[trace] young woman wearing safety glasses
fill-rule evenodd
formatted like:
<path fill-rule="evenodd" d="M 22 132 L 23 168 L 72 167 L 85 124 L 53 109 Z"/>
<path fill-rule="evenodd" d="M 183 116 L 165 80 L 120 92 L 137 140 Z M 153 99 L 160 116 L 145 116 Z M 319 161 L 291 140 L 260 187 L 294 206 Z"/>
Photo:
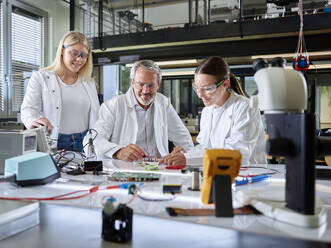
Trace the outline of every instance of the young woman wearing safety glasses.
<path fill-rule="evenodd" d="M 172 153 L 162 158 L 161 163 L 173 165 L 175 164 L 202 165 L 202 160 L 205 149 L 217 148 L 234 149 L 239 150 L 242 155 L 242 164 L 266 164 L 265 141 L 265 134 L 261 118 L 259 109 L 250 108 L 249 104 L 249 100 L 245 95 L 236 77 L 230 72 L 228 64 L 222 59 L 217 57 L 210 57 L 202 62 L 195 71 L 193 89 L 202 100 L 205 106 L 202 112 L 200 127 L 200 132 L 197 138 L 198 144 L 193 150 L 186 152 L 180 147 L 176 147 Z"/>
<path fill-rule="evenodd" d="M 83 150 L 82 141 L 87 131 L 97 119 L 100 105 L 98 99 L 95 83 L 91 77 L 93 64 L 90 46 L 86 37 L 81 33 L 73 31 L 64 35 L 59 44 L 55 59 L 51 65 L 38 71 L 33 72 L 28 84 L 21 108 L 21 117 L 24 124 L 27 128 L 33 128 L 42 126 L 46 126 L 51 133 L 51 138 L 57 141 L 57 149 L 62 149 L 80 152 Z"/>

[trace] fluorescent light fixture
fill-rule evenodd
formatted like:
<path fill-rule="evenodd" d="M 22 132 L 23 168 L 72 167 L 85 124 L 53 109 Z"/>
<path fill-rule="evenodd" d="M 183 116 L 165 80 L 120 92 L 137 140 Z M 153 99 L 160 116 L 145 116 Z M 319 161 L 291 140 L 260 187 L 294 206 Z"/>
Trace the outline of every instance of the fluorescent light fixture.
<path fill-rule="evenodd" d="M 257 55 L 251 56 L 251 59 L 264 58 L 268 59 L 269 58 L 281 57 L 286 58 L 291 58 L 295 57 L 296 53 L 286 53 L 282 54 L 273 54 L 261 55 Z M 311 56 L 329 56 L 331 55 L 331 51 L 321 51 L 319 52 L 308 52 L 308 55 Z"/>
<path fill-rule="evenodd" d="M 179 65 L 192 64 L 196 64 L 197 62 L 197 60 L 196 59 L 192 59 L 190 60 L 180 60 L 168 61 L 164 61 L 156 62 L 156 64 L 160 65 L 158 66 L 174 65 Z"/>
<path fill-rule="evenodd" d="M 177 76 L 190 75 L 194 75 L 195 70 L 191 69 L 193 70 L 175 71 L 164 71 L 160 70 L 162 71 L 162 75 L 163 77 L 166 76 Z"/>
<path fill-rule="evenodd" d="M 170 66 L 168 65 L 174 66 L 179 65 L 192 64 L 196 64 L 197 62 L 197 60 L 195 59 L 191 59 L 189 60 L 181 60 L 165 61 L 155 61 L 156 64 L 160 66 Z M 131 64 L 126 64 L 126 67 L 132 67 L 133 65 L 133 63 L 129 63 Z"/>

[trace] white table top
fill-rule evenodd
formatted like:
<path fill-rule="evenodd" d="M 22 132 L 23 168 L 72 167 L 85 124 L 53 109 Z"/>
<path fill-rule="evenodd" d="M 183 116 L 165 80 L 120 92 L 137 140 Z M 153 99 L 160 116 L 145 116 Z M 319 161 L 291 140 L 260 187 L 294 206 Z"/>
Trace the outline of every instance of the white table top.
<path fill-rule="evenodd" d="M 302 228 L 279 222 L 260 215 L 238 215 L 231 218 L 217 218 L 213 216 L 175 217 L 171 217 L 165 212 L 165 207 L 196 208 L 207 208 L 213 206 L 207 206 L 202 204 L 200 198 L 200 192 L 186 190 L 191 184 L 191 174 L 183 174 L 179 171 L 167 170 L 153 171 L 161 174 L 160 181 L 146 182 L 140 187 L 142 195 L 149 198 L 168 198 L 171 196 L 162 194 L 162 184 L 172 184 L 177 183 L 182 184 L 182 194 L 177 195 L 174 200 L 161 202 L 146 202 L 136 197 L 128 206 L 134 209 L 134 213 L 152 216 L 180 221 L 243 231 L 252 233 L 267 234 L 284 237 L 294 237 L 302 239 L 326 241 L 331 242 L 331 181 L 324 181 L 320 180 L 316 181 L 316 193 L 322 201 L 328 213 L 328 223 L 318 228 Z M 108 175 L 95 175 L 87 174 L 79 176 L 71 176 L 64 174 L 61 178 L 50 184 L 41 186 L 27 187 L 20 187 L 7 183 L 0 183 L 0 196 L 23 197 L 47 197 L 61 194 L 83 189 L 88 189 L 98 184 L 102 189 L 106 186 L 120 184 L 120 182 L 109 181 Z M 128 195 L 128 191 L 123 189 L 114 189 L 112 190 L 102 190 L 81 199 L 65 201 L 51 201 L 53 203 L 92 208 L 102 208 L 104 200 L 110 196 L 117 198 L 115 204 L 126 203 L 130 200 L 132 196 Z M 261 189 L 265 192 L 271 191 L 275 188 L 284 187 L 285 183 L 284 176 L 284 165 L 259 165 L 268 168 L 278 169 L 281 173 L 271 176 L 270 180 L 236 187 L 233 191 L 233 206 L 239 208 L 240 204 L 235 198 L 235 192 L 239 190 Z M 143 167 L 121 161 L 111 160 L 106 160 L 104 163 L 104 170 L 110 174 L 115 171 L 143 171 Z M 264 169 L 248 169 L 251 174 L 265 172 Z"/>

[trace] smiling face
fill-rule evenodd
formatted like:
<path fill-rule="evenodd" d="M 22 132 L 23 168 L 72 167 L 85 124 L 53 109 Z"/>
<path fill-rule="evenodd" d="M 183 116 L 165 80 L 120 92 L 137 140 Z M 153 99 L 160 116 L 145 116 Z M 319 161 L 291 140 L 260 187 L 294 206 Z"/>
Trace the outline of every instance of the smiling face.
<path fill-rule="evenodd" d="M 229 79 L 225 79 L 223 82 L 219 80 L 214 76 L 208 74 L 204 74 L 202 73 L 200 74 L 195 74 L 194 83 L 194 88 L 196 88 L 196 92 L 199 97 L 200 98 L 201 98 L 205 106 L 218 105 L 222 105 L 223 102 L 228 98 L 229 94 L 227 90 L 228 87 L 230 82 Z M 223 83 L 218 87 L 216 87 L 216 83 L 218 83 L 221 82 Z"/>
<path fill-rule="evenodd" d="M 134 78 L 131 82 L 131 85 L 134 91 L 137 100 L 142 107 L 148 107 L 153 101 L 158 89 L 159 89 L 160 84 L 158 81 L 158 77 L 157 73 L 154 72 L 146 69 L 142 67 L 141 67 L 136 70 Z"/>
<path fill-rule="evenodd" d="M 65 46 L 62 50 L 62 54 L 63 62 L 67 70 L 73 73 L 78 73 L 80 69 L 84 66 L 87 60 L 88 54 L 88 50 L 84 45 L 80 43 L 76 43 L 76 44 L 68 46 Z"/>

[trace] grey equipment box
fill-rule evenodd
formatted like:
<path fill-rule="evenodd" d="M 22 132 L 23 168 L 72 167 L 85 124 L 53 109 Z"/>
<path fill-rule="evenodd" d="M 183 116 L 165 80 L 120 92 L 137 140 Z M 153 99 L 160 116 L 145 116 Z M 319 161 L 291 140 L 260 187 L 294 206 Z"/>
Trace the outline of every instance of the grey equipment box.
<path fill-rule="evenodd" d="M 4 174 L 4 170 L 5 160 L 12 157 L 22 155 L 27 153 L 32 152 L 37 150 L 37 136 L 35 132 L 28 130 L 23 131 L 0 131 L 0 174 Z"/>

